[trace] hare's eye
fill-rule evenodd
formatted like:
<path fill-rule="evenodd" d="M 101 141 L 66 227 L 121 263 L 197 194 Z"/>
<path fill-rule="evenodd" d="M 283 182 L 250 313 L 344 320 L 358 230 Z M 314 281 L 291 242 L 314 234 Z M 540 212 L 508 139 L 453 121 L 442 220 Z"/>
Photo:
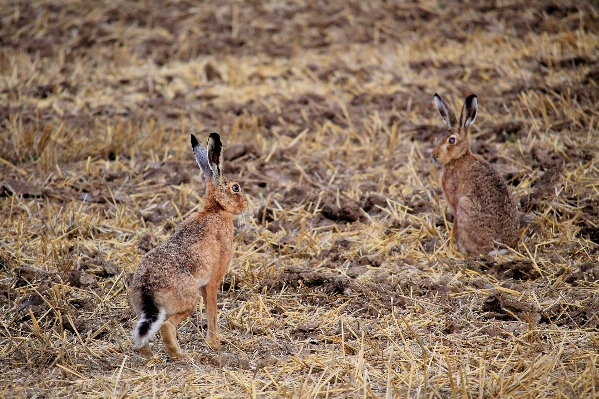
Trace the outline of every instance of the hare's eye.
<path fill-rule="evenodd" d="M 453 145 L 453 143 L 454 145 L 456 140 L 455 137 L 451 137 L 448 139 L 448 143 Z"/>
<path fill-rule="evenodd" d="M 233 192 L 238 193 L 240 192 L 240 186 L 238 184 L 234 184 L 231 188 Z"/>

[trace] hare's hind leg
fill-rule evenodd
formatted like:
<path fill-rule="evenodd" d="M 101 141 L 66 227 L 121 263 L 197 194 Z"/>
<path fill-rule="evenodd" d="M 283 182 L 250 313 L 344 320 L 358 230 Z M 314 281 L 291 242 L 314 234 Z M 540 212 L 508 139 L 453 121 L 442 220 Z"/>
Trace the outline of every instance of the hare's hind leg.
<path fill-rule="evenodd" d="M 151 349 L 150 348 L 149 342 L 148 342 L 138 349 L 138 350 L 142 356 L 146 357 L 148 358 L 153 356 L 153 353 Z"/>
<path fill-rule="evenodd" d="M 206 341 L 210 347 L 216 350 L 220 350 L 221 346 L 220 339 L 218 334 L 217 319 L 217 291 L 219 283 L 219 280 L 215 279 L 208 282 L 206 286 L 201 287 L 200 290 L 206 310 L 208 329 Z"/>
<path fill-rule="evenodd" d="M 454 216 L 454 229 L 452 235 L 462 254 L 479 255 L 481 242 L 485 238 L 480 236 L 483 232 L 473 224 L 477 214 L 479 212 L 475 202 L 473 202 L 468 196 L 464 196 L 459 199 Z"/>
<path fill-rule="evenodd" d="M 169 357 L 173 359 L 178 359 L 185 356 L 183 352 L 182 352 L 178 343 L 177 336 L 176 328 L 179 323 L 190 315 L 194 311 L 193 310 L 186 312 L 177 313 L 169 317 L 162 325 L 160 329 L 163 342 L 167 350 Z"/>

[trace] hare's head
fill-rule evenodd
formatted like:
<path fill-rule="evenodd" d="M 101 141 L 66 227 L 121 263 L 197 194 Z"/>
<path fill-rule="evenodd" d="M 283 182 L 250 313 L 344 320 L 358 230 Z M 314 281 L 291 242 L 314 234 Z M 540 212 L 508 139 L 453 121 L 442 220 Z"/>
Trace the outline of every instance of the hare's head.
<path fill-rule="evenodd" d="M 225 178 L 222 174 L 223 157 L 222 152 L 222 145 L 220 137 L 217 133 L 211 133 L 208 140 L 207 149 L 200 144 L 193 134 L 191 136 L 191 142 L 195 158 L 204 175 L 207 187 L 206 207 L 219 207 L 233 214 L 239 214 L 244 211 L 247 205 L 247 200 L 242 192 L 241 187 L 237 182 Z"/>
<path fill-rule="evenodd" d="M 442 135 L 438 140 L 432 153 L 432 159 L 436 162 L 444 164 L 461 157 L 469 152 L 468 133 L 469 126 L 474 122 L 477 112 L 477 97 L 473 95 L 468 96 L 465 101 L 462 110 L 459 123 L 455 114 L 445 101 L 437 94 L 434 94 L 434 101 L 439 112 L 448 128 L 447 132 Z"/>

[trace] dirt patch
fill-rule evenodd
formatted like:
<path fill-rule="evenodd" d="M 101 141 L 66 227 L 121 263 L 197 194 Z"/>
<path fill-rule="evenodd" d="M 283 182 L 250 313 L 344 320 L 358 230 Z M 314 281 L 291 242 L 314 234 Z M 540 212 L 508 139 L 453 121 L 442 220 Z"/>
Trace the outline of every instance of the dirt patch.
<path fill-rule="evenodd" d="M 190 182 L 192 174 L 200 173 L 196 163 L 176 161 L 168 161 L 164 162 L 152 163 L 146 166 L 146 170 L 143 174 L 143 180 L 149 183 L 171 185 L 177 186 L 181 184 Z"/>
<path fill-rule="evenodd" d="M 238 175 L 241 171 L 245 169 L 244 164 L 246 162 L 250 162 L 260 157 L 260 151 L 254 144 L 240 143 L 228 147 L 224 150 L 223 155 L 225 161 L 224 166 L 224 173 L 227 175 Z"/>
<path fill-rule="evenodd" d="M 341 204 L 339 207 L 333 198 L 323 203 L 321 210 L 322 215 L 335 222 L 348 223 L 352 223 L 360 219 L 362 215 L 360 206 L 354 201 L 348 198 L 339 199 Z"/>
<path fill-rule="evenodd" d="M 12 285 L 10 281 L 0 282 L 0 304 L 4 305 L 9 303 L 14 300 L 17 296 L 16 292 L 14 290 L 11 285 Z"/>
<path fill-rule="evenodd" d="M 579 236 L 587 239 L 595 243 L 595 244 L 599 244 L 599 227 L 591 226 L 587 225 L 583 227 L 582 227 L 579 232 Z"/>
<path fill-rule="evenodd" d="M 428 239 L 422 241 L 422 246 L 425 252 L 428 253 L 434 253 L 437 249 L 437 248 L 441 246 L 442 243 L 440 241 L 438 236 L 435 236 Z"/>
<path fill-rule="evenodd" d="M 580 218 L 577 222 L 577 224 L 580 228 L 578 235 L 581 237 L 589 240 L 596 244 L 599 244 L 599 201 L 595 198 L 590 198 L 583 201 L 581 210 L 582 214 Z"/>
<path fill-rule="evenodd" d="M 165 202 L 149 211 L 143 212 L 141 216 L 142 216 L 143 220 L 152 224 L 157 224 L 166 220 L 172 218 L 176 216 L 176 212 L 173 208 L 171 203 L 165 201 Z"/>
<path fill-rule="evenodd" d="M 21 298 L 17 305 L 17 313 L 19 322 L 23 322 L 31 320 L 31 313 L 37 318 L 44 314 L 48 309 L 48 304 L 44 301 L 43 296 L 47 294 L 47 286 L 38 287 L 38 288 L 36 293 L 32 293 L 26 296 Z"/>
<path fill-rule="evenodd" d="M 572 270 L 562 269 L 564 270 L 559 271 L 563 278 L 563 281 L 569 284 L 576 286 L 582 286 L 586 283 L 593 283 L 599 281 L 599 264 L 592 261 L 588 261 L 581 264 L 577 267 Z"/>
<path fill-rule="evenodd" d="M 352 199 L 342 195 L 336 195 L 333 193 L 326 193 L 322 199 L 321 211 L 322 215 L 333 222 L 348 223 L 352 223 L 364 216 L 359 203 Z"/>
<path fill-rule="evenodd" d="M 65 282 L 69 283 L 75 287 L 82 287 L 97 288 L 98 286 L 97 280 L 95 276 L 89 273 L 79 270 L 71 270 L 65 274 L 64 278 Z"/>
<path fill-rule="evenodd" d="M 520 122 L 509 121 L 505 123 L 497 124 L 490 126 L 485 129 L 488 133 L 479 135 L 477 140 L 488 140 L 495 141 L 500 143 L 508 141 L 509 142 L 515 142 L 519 138 L 525 133 L 524 129 L 524 125 Z"/>
<path fill-rule="evenodd" d="M 417 215 L 430 212 L 432 210 L 430 202 L 419 196 L 413 196 L 405 198 L 405 204 L 408 208 L 408 212 L 412 214 Z M 450 216 L 450 222 L 453 216 Z"/>
<path fill-rule="evenodd" d="M 534 189 L 532 193 L 521 197 L 520 202 L 522 210 L 527 213 L 541 211 L 545 208 L 545 199 L 550 196 L 554 195 L 556 185 L 562 178 L 562 172 L 565 162 L 564 156 L 555 151 L 546 149 L 533 147 L 531 154 L 532 165 L 539 170 L 538 177 L 533 184 Z"/>
<path fill-rule="evenodd" d="M 521 2 L 507 4 L 446 2 L 439 8 L 420 2 L 222 2 L 158 1 L 109 3 L 14 0 L 2 6 L 2 63 L 10 69 L 0 94 L 0 172 L 0 306 L 0 342 L 7 342 L 0 360 L 8 397 L 47 397 L 58 391 L 68 396 L 116 396 L 125 391 L 147 396 L 149 377 L 170 397 L 194 390 L 196 396 L 247 396 L 249 388 L 268 397 L 304 392 L 351 397 L 371 396 L 417 397 L 425 386 L 446 397 L 457 388 L 486 398 L 510 391 L 541 398 L 591 392 L 590 379 L 579 377 L 596 352 L 599 271 L 596 262 L 599 220 L 596 112 L 599 98 L 597 58 L 589 49 L 599 30 L 595 3 L 568 0 Z M 179 377 L 190 368 L 187 361 L 169 361 L 158 338 L 151 343 L 157 355 L 148 361 L 135 354 L 130 334 L 137 320 L 129 304 L 127 286 L 140 259 L 174 229 L 180 218 L 200 203 L 205 187 L 189 147 L 190 132 L 203 142 L 211 131 L 220 132 L 224 147 L 224 174 L 241 183 L 255 217 L 236 231 L 235 256 L 217 297 L 223 347 L 218 353 L 207 346 L 204 306 L 177 328 L 182 348 L 194 356 L 198 378 L 188 373 L 183 387 Z M 458 113 L 466 95 L 479 95 L 480 115 L 472 129 L 472 149 L 503 173 L 522 206 L 523 235 L 517 252 L 530 250 L 540 269 L 511 253 L 497 263 L 465 258 L 448 246 L 452 220 L 439 183 L 441 169 L 430 161 L 430 150 L 445 128 L 431 98 L 437 90 Z M 538 352 L 556 346 L 563 354 L 549 374 Z M 471 359 L 469 372 L 483 380 L 457 381 L 464 359 Z M 397 343 L 402 347 L 401 375 L 386 372 L 398 360 Z M 493 361 L 502 365 L 506 379 L 493 379 Z M 351 384 L 368 370 L 367 384 Z M 574 46 L 571 31 L 585 46 Z M 445 51 L 459 45 L 461 52 Z"/>
<path fill-rule="evenodd" d="M 326 249 L 320 252 L 318 256 L 318 260 L 323 260 L 328 257 L 330 261 L 327 265 L 333 267 L 338 263 L 336 262 L 341 262 L 346 259 L 344 254 L 351 248 L 353 244 L 351 241 L 343 239 L 336 239 L 332 244 L 329 249 Z"/>
<path fill-rule="evenodd" d="M 317 292 L 328 294 L 343 294 L 344 290 L 351 285 L 350 280 L 346 277 L 340 276 L 330 272 L 315 272 L 309 268 L 301 267 L 291 267 L 286 269 L 276 280 L 265 280 L 261 282 L 261 289 L 265 288 L 273 292 L 278 292 L 285 286 L 293 288 L 297 288 L 301 285 Z"/>
<path fill-rule="evenodd" d="M 261 154 L 255 144 L 241 143 L 239 144 L 233 145 L 226 148 L 223 153 L 224 160 L 227 162 L 232 162 L 237 160 L 249 158 L 250 157 L 254 159 L 258 158 Z"/>
<path fill-rule="evenodd" d="M 302 185 L 298 185 L 292 187 L 286 191 L 283 197 L 282 203 L 289 206 L 294 207 L 303 204 L 307 204 L 308 202 L 312 202 L 316 199 L 316 195 L 310 187 Z"/>
<path fill-rule="evenodd" d="M 383 263 L 385 260 L 385 256 L 381 254 L 382 255 L 369 255 L 363 256 L 358 259 L 358 265 L 365 266 L 380 267 Z"/>
<path fill-rule="evenodd" d="M 285 191 L 282 198 L 279 201 L 280 205 L 285 207 L 286 209 L 303 208 L 318 200 L 318 195 L 313 188 L 303 185 L 295 185 Z M 270 231 L 275 232 L 280 230 L 282 221 L 278 220 L 276 215 L 281 213 L 281 210 L 277 207 L 272 202 L 262 205 L 253 215 L 257 222 L 257 223 L 265 225 Z"/>
<path fill-rule="evenodd" d="M 356 106 L 375 106 L 379 109 L 390 110 L 400 107 L 407 102 L 408 98 L 406 94 L 400 92 L 396 92 L 391 94 L 383 94 L 369 95 L 365 93 L 360 94 L 355 96 L 350 102 L 351 105 Z"/>
<path fill-rule="evenodd" d="M 372 216 L 379 214 L 388 206 L 386 198 L 380 195 L 372 194 L 366 196 L 362 201 L 361 208 L 367 213 Z"/>
<path fill-rule="evenodd" d="M 137 247 L 140 252 L 140 253 L 144 254 L 150 251 L 154 248 L 160 245 L 160 241 L 154 235 L 148 234 L 144 234 L 139 241 L 137 245 Z"/>
<path fill-rule="evenodd" d="M 370 315 L 377 315 L 384 309 L 389 309 L 393 306 L 404 307 L 407 302 L 397 291 L 397 282 L 388 281 L 390 275 L 384 271 L 380 272 L 375 282 L 368 279 L 359 279 L 369 270 L 368 266 L 381 265 L 381 256 L 369 256 L 362 258 L 348 267 L 344 275 L 324 270 L 315 271 L 310 267 L 287 267 L 276 280 L 267 279 L 261 282 L 260 289 L 265 289 L 272 294 L 281 291 L 285 286 L 286 292 L 295 290 L 306 298 L 305 300 L 320 306 L 327 302 L 339 305 L 346 303 L 347 311 Z M 419 295 L 423 294 L 429 291 L 426 287 L 419 291 L 411 290 Z"/>
<path fill-rule="evenodd" d="M 447 131 L 442 126 L 442 122 L 438 125 L 419 125 L 414 127 L 409 130 L 410 131 L 409 136 L 411 140 L 416 140 L 421 142 L 428 143 L 432 147 L 434 143 L 435 139 L 439 137 Z"/>
<path fill-rule="evenodd" d="M 273 209 L 268 207 L 265 205 L 263 205 L 255 212 L 254 217 L 259 224 L 266 224 L 275 221 L 275 218 Z M 272 229 L 276 229 L 270 231 L 274 231 L 278 229 L 278 225 L 272 227 Z"/>
<path fill-rule="evenodd" d="M 597 317 L 597 304 L 599 304 L 599 296 L 593 294 L 585 298 L 584 303 L 574 306 L 569 303 L 558 303 L 542 311 L 542 317 L 541 322 L 545 323 L 549 323 L 553 325 L 577 329 L 589 328 L 599 332 L 599 321 Z"/>
<path fill-rule="evenodd" d="M 69 301 L 70 305 L 74 307 L 76 309 L 85 312 L 90 312 L 94 309 L 96 305 L 95 301 L 91 298 L 75 298 Z"/>
<path fill-rule="evenodd" d="M 41 282 L 45 282 L 53 280 L 57 276 L 57 272 L 51 272 L 28 266 L 20 266 L 13 269 L 13 272 L 16 278 L 15 287 L 17 288 L 22 287 L 27 285 Z"/>
<path fill-rule="evenodd" d="M 486 298 L 484 302 L 481 310 L 486 313 L 487 317 L 499 320 L 530 321 L 536 324 L 541 318 L 540 310 L 537 305 L 533 303 L 528 303 L 510 299 L 507 294 L 501 293 L 495 293 Z"/>
<path fill-rule="evenodd" d="M 98 288 L 97 278 L 107 278 L 115 276 L 122 271 L 114 262 L 102 260 L 98 258 L 92 259 L 87 258 L 81 261 L 80 270 L 76 269 L 63 272 L 46 271 L 32 267 L 26 266 L 16 267 L 13 271 L 16 279 L 15 286 L 17 288 L 40 283 L 45 287 L 52 283 L 65 283 L 70 284 L 76 287 L 81 287 Z"/>
<path fill-rule="evenodd" d="M 84 248 L 79 255 L 79 258 L 77 264 L 77 271 L 83 272 L 103 279 L 113 277 L 121 273 L 122 269 L 114 262 L 107 259 L 100 251 Z M 91 280 L 88 276 L 72 275 L 69 278 L 72 282 L 79 283 L 83 277 L 83 282 Z"/>
<path fill-rule="evenodd" d="M 40 190 L 27 181 L 14 179 L 8 179 L 0 183 L 0 196 L 15 195 L 22 196 L 26 198 L 33 197 L 40 197 Z"/>
<path fill-rule="evenodd" d="M 542 276 L 540 274 L 532 262 L 519 260 L 515 260 L 502 263 L 493 264 L 486 272 L 490 274 L 502 281 L 507 279 L 522 280 L 534 280 Z"/>

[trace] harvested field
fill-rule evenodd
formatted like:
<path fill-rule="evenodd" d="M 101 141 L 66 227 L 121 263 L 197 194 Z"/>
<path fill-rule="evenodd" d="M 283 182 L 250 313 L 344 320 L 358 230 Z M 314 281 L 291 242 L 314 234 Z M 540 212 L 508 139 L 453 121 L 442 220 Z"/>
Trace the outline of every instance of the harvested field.
<path fill-rule="evenodd" d="M 29 398 L 74 397 L 205 397 L 590 398 L 599 396 L 599 11 L 595 1 L 406 1 L 256 2 L 7 0 L 0 5 L 0 397 Z M 154 339 L 155 356 L 147 360 L 133 351 L 132 329 L 136 321 L 128 301 L 128 282 L 142 255 L 168 238 L 180 221 L 203 205 L 204 184 L 189 145 L 190 132 L 204 142 L 212 130 L 221 133 L 225 146 L 225 175 L 238 180 L 248 196 L 251 214 L 239 222 L 235 257 L 219 294 L 219 326 L 224 346 L 219 354 L 205 343 L 206 323 L 203 306 L 179 327 L 179 342 L 193 360 L 170 361 L 160 340 Z M 471 146 L 503 174 L 521 208 L 521 242 L 514 251 L 491 260 L 464 257 L 449 243 L 452 221 L 439 184 L 440 168 L 429 159 L 435 136 L 445 128 L 431 100 L 436 91 L 450 101 L 457 112 L 467 94 L 478 94 L 479 114 L 471 131 Z"/>

